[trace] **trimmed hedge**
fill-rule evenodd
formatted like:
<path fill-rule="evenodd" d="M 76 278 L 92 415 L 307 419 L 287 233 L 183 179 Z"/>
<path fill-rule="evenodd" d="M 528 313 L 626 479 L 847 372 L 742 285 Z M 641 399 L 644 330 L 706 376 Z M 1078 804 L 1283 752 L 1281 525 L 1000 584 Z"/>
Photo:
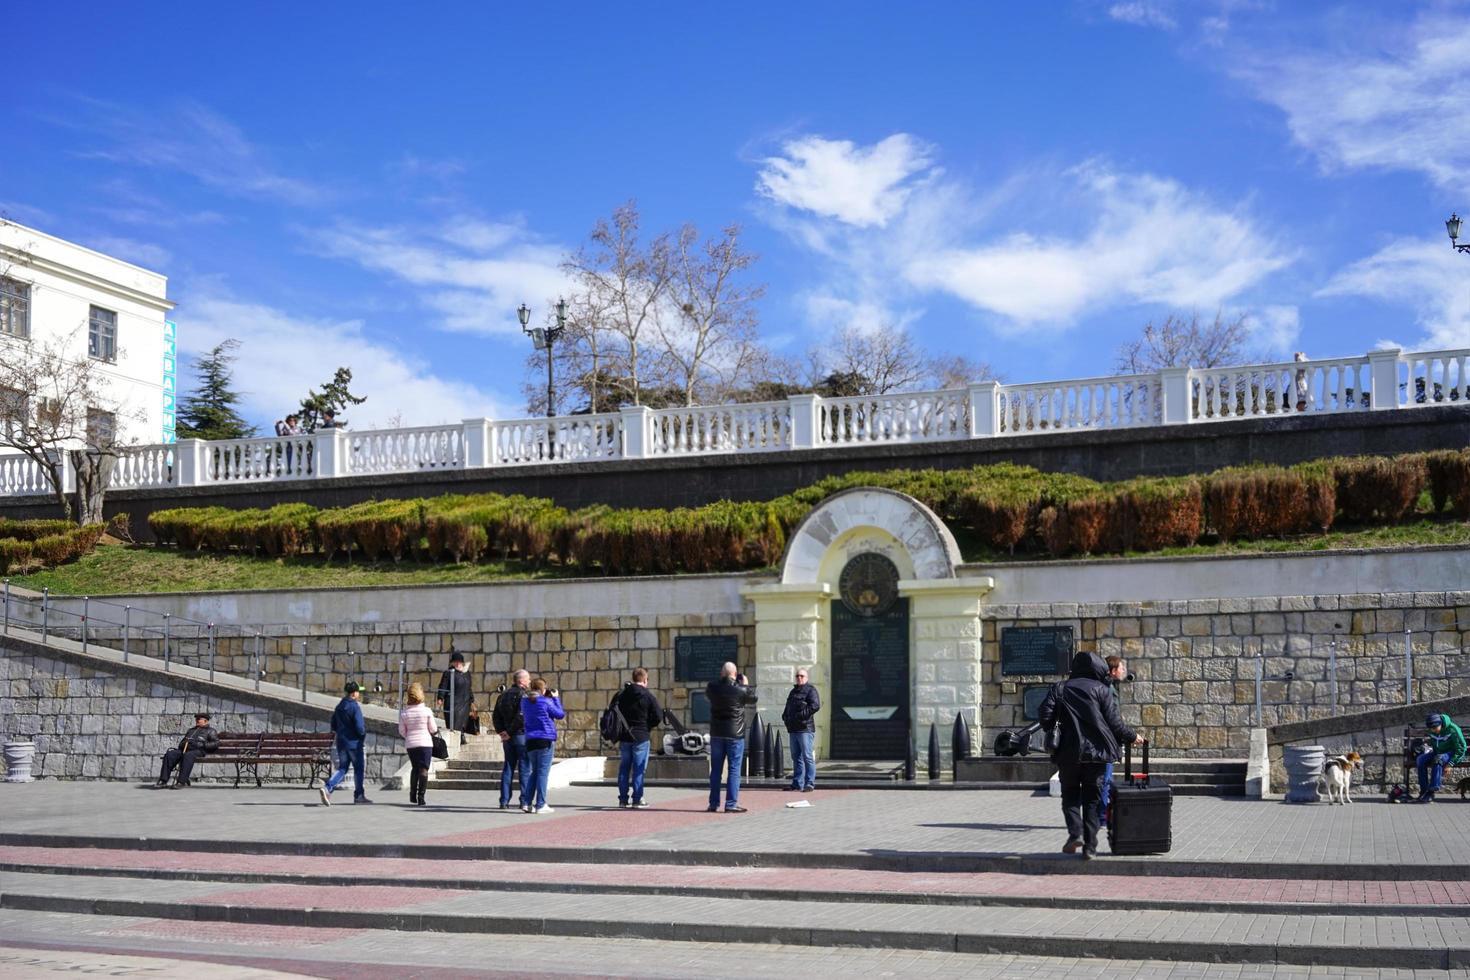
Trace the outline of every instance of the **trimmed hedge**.
<path fill-rule="evenodd" d="M 490 557 L 522 560 L 538 568 L 551 563 L 616 575 L 727 571 L 776 564 L 794 527 L 822 500 L 850 487 L 877 486 L 904 492 L 920 500 L 953 527 L 997 554 L 1040 549 L 1057 556 L 1188 547 L 1211 531 L 1223 541 L 1326 532 L 1340 519 L 1362 523 L 1391 523 L 1411 512 L 1427 480 L 1435 512 L 1447 506 L 1461 519 L 1470 518 L 1470 450 L 1383 458 L 1328 459 L 1287 467 L 1261 465 L 1223 469 L 1202 477 L 1142 477 L 1112 485 L 1009 463 L 954 470 L 856 472 L 830 478 L 767 502 L 717 502 L 696 508 L 646 509 L 594 506 L 570 512 L 546 499 L 493 494 L 449 495 L 429 499 L 374 501 L 322 511 L 305 504 L 285 504 L 266 510 L 230 511 L 219 507 L 158 511 L 148 519 L 158 542 L 188 549 L 234 550 L 278 556 L 317 552 L 329 558 L 474 562 Z"/>
<path fill-rule="evenodd" d="M 0 521 L 0 574 L 21 573 L 40 567 L 54 566 L 89 552 L 94 548 L 106 529 L 106 525 L 99 523 L 79 526 L 67 521 Z"/>

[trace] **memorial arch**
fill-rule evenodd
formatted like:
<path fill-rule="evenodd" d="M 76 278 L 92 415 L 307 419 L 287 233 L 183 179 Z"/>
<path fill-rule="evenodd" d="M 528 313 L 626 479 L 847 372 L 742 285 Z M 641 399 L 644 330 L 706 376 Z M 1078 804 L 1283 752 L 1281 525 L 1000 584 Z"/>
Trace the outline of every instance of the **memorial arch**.
<path fill-rule="evenodd" d="M 752 679 L 761 689 L 764 720 L 776 724 L 797 667 L 806 667 L 823 700 L 818 720 L 818 753 L 828 759 L 902 760 L 910 731 L 921 741 L 932 721 L 947 725 L 962 711 L 974 731 L 980 724 L 981 657 L 981 601 L 995 584 L 990 577 L 959 575 L 960 554 L 950 531 L 930 509 L 909 495 L 882 488 L 854 488 L 827 498 L 794 529 L 782 561 L 779 582 L 747 588 L 743 593 L 754 605 L 756 652 Z"/>

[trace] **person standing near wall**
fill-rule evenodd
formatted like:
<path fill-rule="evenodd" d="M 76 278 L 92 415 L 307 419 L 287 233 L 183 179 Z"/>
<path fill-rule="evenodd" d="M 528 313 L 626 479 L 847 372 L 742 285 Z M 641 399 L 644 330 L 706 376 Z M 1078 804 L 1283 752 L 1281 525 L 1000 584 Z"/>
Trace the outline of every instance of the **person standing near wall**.
<path fill-rule="evenodd" d="M 1118 655 L 1110 655 L 1104 659 L 1108 668 L 1108 685 L 1113 707 L 1121 716 L 1121 702 L 1118 684 L 1127 678 L 1126 662 Z M 1115 763 L 1111 760 L 1106 765 L 1101 787 L 1099 806 L 1099 823 L 1101 828 L 1106 828 L 1108 821 L 1108 809 L 1111 798 Z"/>
<path fill-rule="evenodd" d="M 649 805 L 644 796 L 644 779 L 650 751 L 651 730 L 660 724 L 663 711 L 656 698 L 648 689 L 648 675 L 646 669 L 639 667 L 631 673 L 631 679 L 617 696 L 617 706 L 626 727 L 619 744 L 620 756 L 618 775 L 619 808 L 644 808 Z"/>
<path fill-rule="evenodd" d="M 539 677 L 531 681 L 528 694 L 521 700 L 521 708 L 524 722 L 530 785 L 534 793 L 530 795 L 528 805 L 524 789 L 522 811 L 548 815 L 554 811 L 546 802 L 550 769 L 553 763 L 554 745 L 557 735 L 555 720 L 565 718 L 565 712 L 559 700 L 559 692 L 549 688 L 545 681 Z"/>
<path fill-rule="evenodd" d="M 331 806 L 330 796 L 345 778 L 350 764 L 354 777 L 354 804 L 372 804 L 365 794 L 364 782 L 366 725 L 360 704 L 360 689 L 358 683 L 349 681 L 345 686 L 344 695 L 335 709 L 331 721 L 331 729 L 335 736 L 336 769 L 319 791 L 322 804 Z"/>
<path fill-rule="evenodd" d="M 514 775 L 520 786 L 520 805 L 523 810 L 529 805 L 528 784 L 528 761 L 526 755 L 525 725 L 521 710 L 521 700 L 526 695 L 530 681 L 529 673 L 522 668 L 514 672 L 511 685 L 500 694 L 492 711 L 492 724 L 502 743 L 504 761 L 500 782 L 499 809 L 509 809 Z"/>
<path fill-rule="evenodd" d="M 728 813 L 743 813 L 747 810 L 739 805 L 740 773 L 746 735 L 746 707 L 757 703 L 757 692 L 748 686 L 746 677 L 739 673 L 734 662 L 726 662 L 722 667 L 720 677 L 707 685 L 707 695 L 711 708 L 710 771 L 710 788 L 708 812 L 716 812 L 720 809 L 721 783 L 726 782 L 724 810 Z M 725 780 L 723 771 L 728 764 L 728 779 Z"/>
<path fill-rule="evenodd" d="M 815 741 L 815 716 L 820 709 L 820 699 L 815 687 L 808 682 L 809 674 L 807 668 L 798 668 L 794 676 L 794 685 L 788 695 L 782 718 L 788 733 L 792 763 L 792 782 L 786 789 L 790 791 L 810 792 L 814 789 L 815 777 L 814 745 Z"/>
<path fill-rule="evenodd" d="M 404 707 L 400 710 L 399 727 L 411 765 L 410 784 L 410 803 L 422 806 L 426 805 L 425 797 L 428 778 L 432 762 L 433 735 L 439 730 L 433 714 L 424 703 L 425 696 L 422 684 L 415 682 L 409 687 Z"/>
<path fill-rule="evenodd" d="M 460 745 L 464 744 L 464 732 L 468 722 L 469 709 L 472 699 L 471 678 L 463 655 L 456 651 L 451 651 L 449 666 L 442 675 L 436 692 L 437 706 L 444 711 L 445 729 L 460 733 Z"/>

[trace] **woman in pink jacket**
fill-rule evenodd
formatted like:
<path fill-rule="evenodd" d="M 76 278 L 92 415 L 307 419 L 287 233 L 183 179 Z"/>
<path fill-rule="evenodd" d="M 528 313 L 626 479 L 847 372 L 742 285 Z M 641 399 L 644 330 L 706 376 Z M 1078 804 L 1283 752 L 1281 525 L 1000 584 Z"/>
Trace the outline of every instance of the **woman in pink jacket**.
<path fill-rule="evenodd" d="M 408 689 L 405 706 L 400 710 L 399 729 L 404 739 L 412 770 L 410 777 L 410 803 L 425 806 L 425 796 L 429 771 L 432 763 L 432 737 L 439 729 L 432 712 L 424 703 L 425 695 L 421 683 L 414 683 Z"/>

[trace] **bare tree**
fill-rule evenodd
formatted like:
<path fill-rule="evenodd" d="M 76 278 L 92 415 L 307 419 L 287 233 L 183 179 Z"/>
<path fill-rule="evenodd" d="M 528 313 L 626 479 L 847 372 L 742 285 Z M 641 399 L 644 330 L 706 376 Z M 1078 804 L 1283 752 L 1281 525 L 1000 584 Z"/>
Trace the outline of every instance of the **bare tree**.
<path fill-rule="evenodd" d="M 886 325 L 872 331 L 849 326 L 838 332 L 826 349 L 813 349 L 809 355 L 815 386 L 839 393 L 870 395 L 917 387 L 928 377 L 929 367 L 926 357 L 906 331 L 893 325 Z"/>
<path fill-rule="evenodd" d="M 1000 376 L 988 362 L 973 361 L 962 355 L 940 355 L 931 359 L 928 366 L 929 382 L 936 388 L 943 389 L 962 388 L 975 383 L 992 380 L 1001 380 Z"/>
<path fill-rule="evenodd" d="M 676 308 L 655 321 L 672 382 L 683 391 L 685 405 L 692 405 L 705 391 L 712 395 L 744 378 L 761 352 L 756 333 L 758 320 L 756 304 L 764 293 L 764 285 L 742 283 L 741 276 L 758 260 L 756 255 L 740 250 L 741 227 L 732 223 L 718 236 L 701 241 L 696 227 L 687 224 L 679 231 L 674 249 L 672 295 Z"/>
<path fill-rule="evenodd" d="M 109 380 L 101 373 L 97 359 L 75 355 L 77 333 L 30 345 L 4 336 L 0 343 L 0 447 L 21 452 L 38 466 L 66 520 L 73 519 L 73 506 L 65 488 L 63 457 L 69 454 L 77 479 L 79 518 L 82 523 L 101 522 L 105 490 L 121 446 L 117 438 L 119 421 L 125 417 L 142 421 L 145 417 L 141 410 L 127 411 L 111 394 Z"/>
<path fill-rule="evenodd" d="M 561 338 L 562 352 L 574 365 L 571 370 L 590 379 L 588 393 L 593 412 L 607 407 L 597 380 L 609 373 L 627 377 L 632 403 L 639 404 L 650 367 L 650 358 L 644 346 L 661 305 L 666 299 L 672 276 L 671 250 L 667 234 L 658 235 L 645 245 L 639 239 L 641 219 L 636 203 L 631 200 L 613 211 L 611 219 L 599 219 L 591 232 L 588 243 L 562 265 L 578 287 L 569 302 L 572 314 L 568 333 Z"/>
<path fill-rule="evenodd" d="M 1155 372 L 1163 368 L 1188 366 L 1208 368 L 1242 363 L 1246 356 L 1246 345 L 1249 339 L 1247 320 L 1244 314 L 1228 321 L 1218 311 L 1212 323 L 1201 323 L 1198 313 L 1191 314 L 1187 319 L 1181 315 L 1168 315 L 1159 325 L 1149 321 L 1144 327 L 1141 336 L 1120 346 L 1116 358 L 1116 369 L 1121 374 L 1141 374 Z"/>

